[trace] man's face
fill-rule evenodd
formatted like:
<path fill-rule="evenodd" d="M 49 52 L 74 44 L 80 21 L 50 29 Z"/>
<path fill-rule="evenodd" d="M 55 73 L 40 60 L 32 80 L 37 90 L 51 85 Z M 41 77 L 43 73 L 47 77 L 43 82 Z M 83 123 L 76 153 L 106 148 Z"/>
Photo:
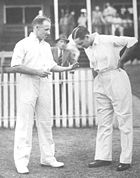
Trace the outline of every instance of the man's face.
<path fill-rule="evenodd" d="M 78 48 L 88 48 L 90 45 L 90 41 L 89 36 L 85 36 L 85 38 L 83 39 L 78 38 L 74 40 Z"/>
<path fill-rule="evenodd" d="M 42 23 L 44 24 L 38 25 L 36 27 L 36 34 L 38 39 L 40 40 L 44 40 L 50 35 L 51 23 L 48 21 L 46 20 Z"/>
<path fill-rule="evenodd" d="M 65 40 L 60 40 L 57 42 L 57 46 L 61 49 L 64 50 L 65 49 L 67 44 Z"/>

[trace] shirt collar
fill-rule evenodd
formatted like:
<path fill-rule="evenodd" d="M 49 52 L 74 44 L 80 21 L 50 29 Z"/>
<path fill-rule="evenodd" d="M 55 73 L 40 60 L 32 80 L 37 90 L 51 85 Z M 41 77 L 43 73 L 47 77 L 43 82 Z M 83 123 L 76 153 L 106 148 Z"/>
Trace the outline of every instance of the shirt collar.
<path fill-rule="evenodd" d="M 96 32 L 91 35 L 94 37 L 93 45 L 95 45 L 99 44 L 99 34 Z"/>
<path fill-rule="evenodd" d="M 39 42 L 39 40 L 36 36 L 34 32 L 31 32 L 29 35 L 30 38 L 34 40 Z M 40 43 L 44 42 L 44 40 L 40 40 L 42 41 Z"/>

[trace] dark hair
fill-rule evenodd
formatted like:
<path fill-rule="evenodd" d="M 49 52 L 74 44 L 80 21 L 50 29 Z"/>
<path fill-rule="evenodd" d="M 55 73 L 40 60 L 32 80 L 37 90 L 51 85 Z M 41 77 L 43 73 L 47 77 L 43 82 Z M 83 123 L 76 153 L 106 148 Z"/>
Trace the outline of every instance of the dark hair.
<path fill-rule="evenodd" d="M 83 26 L 79 26 L 75 28 L 72 32 L 72 39 L 81 38 L 79 39 L 84 39 L 87 34 L 89 34 L 89 32 L 87 28 Z"/>
<path fill-rule="evenodd" d="M 38 15 L 38 16 L 35 17 L 32 22 L 32 27 L 34 27 L 34 26 L 43 24 L 44 21 L 47 21 L 51 23 L 50 17 L 49 19 L 48 17 L 43 15 L 43 16 Z"/>

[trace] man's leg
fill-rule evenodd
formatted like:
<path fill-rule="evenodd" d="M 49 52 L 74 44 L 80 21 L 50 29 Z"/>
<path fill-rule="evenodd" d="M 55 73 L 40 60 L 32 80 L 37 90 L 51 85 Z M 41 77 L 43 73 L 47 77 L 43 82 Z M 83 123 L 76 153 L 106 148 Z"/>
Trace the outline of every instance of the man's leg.
<path fill-rule="evenodd" d="M 32 79 L 22 75 L 21 78 L 19 85 L 19 93 L 18 112 L 17 116 L 15 133 L 14 148 L 14 159 L 16 168 L 19 173 L 24 173 L 28 172 L 27 167 L 29 162 L 30 154 L 32 146 L 32 132 L 33 120 L 34 112 L 35 98 L 33 98 L 33 92 Z"/>
<path fill-rule="evenodd" d="M 116 78 L 115 84 L 116 83 L 118 83 L 118 86 L 114 85 L 114 90 L 113 88 L 114 94 L 114 101 L 113 103 L 114 111 L 117 116 L 120 131 L 121 135 L 121 148 L 120 163 L 130 164 L 132 160 L 132 156 L 133 138 L 133 131 L 132 112 L 132 97 L 131 88 L 130 84 L 129 79 L 125 71 L 121 70 Z"/>
<path fill-rule="evenodd" d="M 95 159 L 96 160 L 88 164 L 90 168 L 94 167 L 107 166 L 111 164 L 112 158 L 112 133 L 113 127 L 112 129 L 113 113 L 113 109 L 111 103 L 111 102 L 107 96 L 103 94 L 97 93 L 96 92 L 95 97 L 97 112 L 97 121 L 98 127 L 96 139 Z"/>
<path fill-rule="evenodd" d="M 97 121 L 98 127 L 96 141 L 95 159 L 96 160 L 100 160 L 111 161 L 112 159 L 112 133 L 113 127 L 112 129 L 113 115 L 113 110 L 110 99 L 105 95 L 97 93 L 96 92 L 96 96 L 95 94 L 97 105 L 96 104 L 97 110 Z"/>
<path fill-rule="evenodd" d="M 114 101 L 113 103 L 114 111 L 117 116 L 120 131 L 121 135 L 121 148 L 120 163 L 117 168 L 117 171 L 121 171 L 125 170 L 129 168 L 132 161 L 132 157 L 133 139 L 133 130 L 132 111 L 132 96 L 130 82 L 128 77 L 125 71 L 121 70 L 115 74 L 117 74 L 116 76 L 114 73 L 115 80 L 113 80 L 113 95 L 114 93 L 113 100 Z"/>
<path fill-rule="evenodd" d="M 52 131 L 52 127 L 51 108 L 51 93 L 49 80 L 48 82 L 47 79 L 41 79 L 40 94 L 40 95 L 37 101 L 36 110 L 36 115 L 38 132 L 39 142 L 41 154 L 41 164 L 44 165 L 49 165 L 53 167 L 60 167 L 64 166 L 64 164 L 57 162 L 54 156 L 55 152 L 55 145 L 53 140 Z"/>

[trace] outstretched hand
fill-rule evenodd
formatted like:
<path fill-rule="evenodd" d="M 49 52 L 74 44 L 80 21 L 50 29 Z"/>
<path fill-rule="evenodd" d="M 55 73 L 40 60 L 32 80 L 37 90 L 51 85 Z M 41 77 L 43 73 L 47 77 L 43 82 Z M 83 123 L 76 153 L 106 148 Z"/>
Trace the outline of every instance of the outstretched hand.
<path fill-rule="evenodd" d="M 52 74 L 47 70 L 38 70 L 38 76 L 41 77 L 48 77 L 48 75 Z"/>

